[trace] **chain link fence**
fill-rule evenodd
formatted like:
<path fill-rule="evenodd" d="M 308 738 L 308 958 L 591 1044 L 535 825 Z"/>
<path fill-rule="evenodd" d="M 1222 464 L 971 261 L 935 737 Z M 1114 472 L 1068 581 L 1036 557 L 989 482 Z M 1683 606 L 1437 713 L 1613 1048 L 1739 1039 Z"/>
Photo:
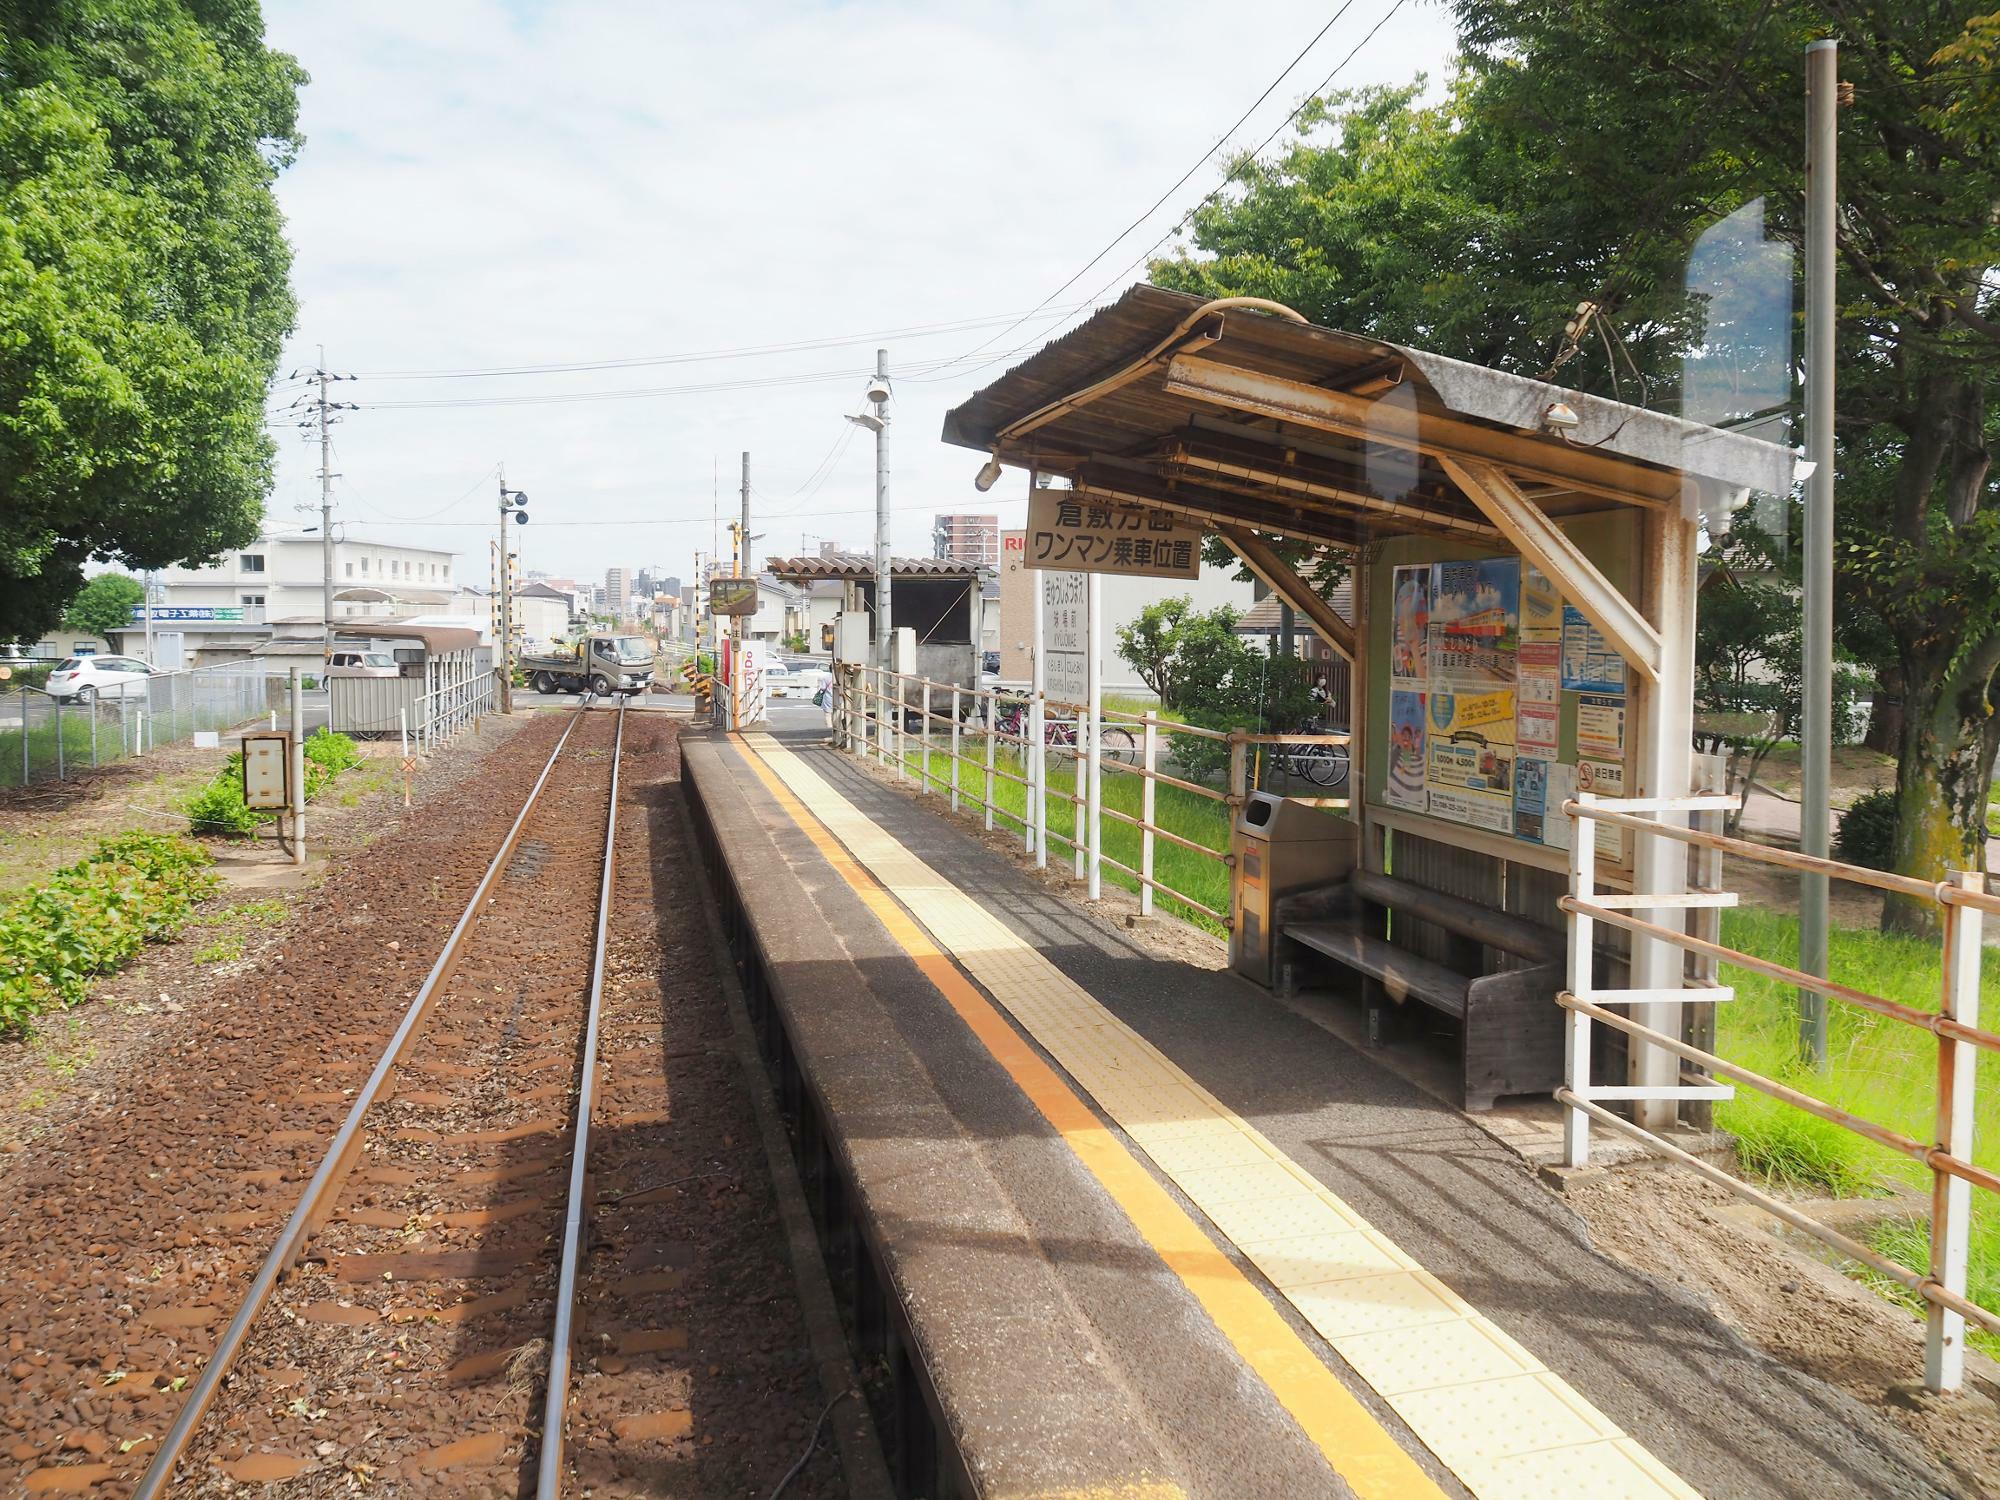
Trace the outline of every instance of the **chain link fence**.
<path fill-rule="evenodd" d="M 96 693 L 87 700 L 60 700 L 33 686 L 10 686 L 0 697 L 0 787 L 16 787 L 72 778 L 97 767 L 191 739 L 196 732 L 229 730 L 282 706 L 288 678 L 258 665 L 235 664 L 158 674 Z"/>

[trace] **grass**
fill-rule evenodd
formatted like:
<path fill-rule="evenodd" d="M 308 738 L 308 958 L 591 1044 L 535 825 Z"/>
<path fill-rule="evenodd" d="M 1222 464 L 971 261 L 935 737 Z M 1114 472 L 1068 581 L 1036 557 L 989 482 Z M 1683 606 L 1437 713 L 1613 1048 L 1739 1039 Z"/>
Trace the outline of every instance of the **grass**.
<path fill-rule="evenodd" d="M 92 711 L 78 708 L 65 713 L 60 724 L 61 752 L 65 769 L 89 768 L 92 754 Z M 38 782 L 55 780 L 58 763 L 58 727 L 53 715 L 27 729 L 27 751 L 32 779 Z M 22 747 L 23 730 L 17 728 L 0 730 L 0 786 L 19 786 L 23 784 Z M 97 726 L 97 754 L 101 764 L 123 757 L 116 721 Z"/>
<path fill-rule="evenodd" d="M 1228 872 L 1220 860 L 1157 838 L 1154 842 L 1153 880 L 1220 912 L 1228 910 Z M 1230 817 L 1223 803 L 1162 784 L 1156 790 L 1154 824 L 1219 853 L 1227 851 Z M 1076 760 L 1050 754 L 1047 814 L 1052 862 L 1068 861 L 1075 822 Z M 1141 861 L 1139 830 L 1108 816 L 1102 822 L 1104 856 L 1138 869 Z M 1141 812 L 1142 779 L 1107 769 L 1103 775 L 1104 807 L 1135 817 Z M 995 774 L 996 827 L 1021 828 L 1028 806 L 1026 787 Z M 1156 894 L 1162 908 L 1210 932 L 1222 933 L 1220 922 L 1158 890 Z M 948 749 L 933 748 L 926 763 L 938 796 L 948 796 L 952 759 Z M 983 765 L 969 752 L 959 765 L 961 790 L 973 797 L 983 796 Z M 1138 880 L 1106 865 L 1101 868 L 1105 882 L 1138 892 Z M 1024 774 L 1018 754 L 997 754 L 997 769 Z M 910 779 L 915 782 L 921 749 L 913 744 L 906 749 Z M 963 809 L 975 815 L 984 812 L 975 802 L 966 801 Z"/>
<path fill-rule="evenodd" d="M 245 942 L 242 936 L 235 934 L 226 934 L 217 937 L 193 954 L 194 961 L 203 964 L 219 964 L 233 962 L 242 958 L 245 950 Z"/>
<path fill-rule="evenodd" d="M 1758 974 L 1724 965 L 1721 982 L 1735 986 L 1737 999 L 1718 1007 L 1719 1054 L 1871 1121 L 1928 1142 L 1936 1136 L 1937 1043 L 1926 1031 L 1835 1001 L 1830 1004 L 1829 1071 L 1819 1074 L 1799 1062 L 1796 991 Z M 1825 1121 L 1739 1084 L 1736 1098 L 1718 1107 L 1716 1123 L 1733 1134 L 1744 1169 L 1788 1189 L 1848 1197 L 1885 1194 L 1900 1188 L 1928 1191 L 1929 1175 L 1918 1163 Z M 1941 986 L 1941 953 L 1937 942 L 1838 926 L 1831 931 L 1829 972 L 1846 985 L 1926 1010 L 1937 1010 Z M 1723 943 L 1747 953 L 1791 964 L 1798 960 L 1798 925 L 1795 916 L 1741 907 L 1724 913 Z M 2000 1199 L 1977 1190 L 1972 1195 L 1969 1295 L 1986 1306 L 2000 1308 Z M 1981 1051 L 1978 1063 L 1973 1161 L 1989 1169 L 2000 1168 L 2000 1056 Z M 1928 1264 L 1928 1220 L 1920 1212 L 1887 1222 L 1876 1231 L 1874 1248 L 1921 1272 Z M 2000 1014 L 2000 954 L 1988 948 L 1982 957 L 1981 1013 Z M 1870 1272 L 1863 1279 L 1914 1309 L 1921 1305 L 1898 1285 Z M 2000 1340 L 1975 1332 L 1973 1341 L 1990 1352 L 2000 1352 Z"/>

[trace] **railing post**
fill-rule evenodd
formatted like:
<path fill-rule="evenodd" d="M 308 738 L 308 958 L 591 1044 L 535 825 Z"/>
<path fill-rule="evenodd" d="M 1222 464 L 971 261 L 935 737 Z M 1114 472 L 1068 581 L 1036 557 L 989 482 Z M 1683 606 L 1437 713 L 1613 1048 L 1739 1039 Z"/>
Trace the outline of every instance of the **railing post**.
<path fill-rule="evenodd" d="M 1080 711 L 1077 715 L 1072 749 L 1073 871 L 1076 879 L 1085 880 L 1088 860 L 1088 770 L 1085 751 L 1087 728 L 1087 714 Z"/>
<path fill-rule="evenodd" d="M 1043 694 L 1038 691 L 1031 697 L 1029 734 L 1024 757 L 1028 767 L 1030 805 L 1025 809 L 1030 815 L 1033 831 L 1032 841 L 1037 868 L 1047 868 L 1047 761 L 1045 737 L 1045 706 Z"/>
<path fill-rule="evenodd" d="M 997 697 L 988 695 L 983 725 L 985 743 L 984 752 L 984 829 L 990 833 L 994 827 L 995 772 L 997 741 Z"/>
<path fill-rule="evenodd" d="M 1239 812 L 1247 801 L 1248 744 L 1246 731 L 1239 727 L 1231 730 L 1229 736 L 1228 805 L 1233 812 Z"/>
<path fill-rule="evenodd" d="M 961 688 L 953 684 L 951 699 L 950 758 L 951 764 L 950 803 L 953 813 L 960 811 Z"/>
<path fill-rule="evenodd" d="M 1573 909 L 1568 916 L 1567 989 L 1579 1000 L 1590 1000 L 1593 993 L 1593 919 Z M 1588 1015 L 1569 1009 L 1565 1014 L 1565 1078 L 1567 1089 L 1582 1099 L 1590 1088 L 1592 1031 Z M 1595 822 L 1583 810 L 1572 820 L 1570 854 L 1570 894 L 1576 901 L 1589 902 L 1594 898 Z M 1582 1168 L 1588 1165 L 1590 1118 L 1584 1111 L 1571 1105 L 1564 1111 L 1564 1160 L 1569 1168 Z M 1590 793 L 1578 793 L 1574 800 L 1584 809 L 1596 798 Z"/>
<path fill-rule="evenodd" d="M 1978 1026 L 1982 952 L 1982 915 L 1976 906 L 1943 905 L 1943 954 L 1942 1015 L 1970 1026 Z M 1969 1250 L 1970 1184 L 1933 1166 L 1929 1276 L 1945 1290 L 1963 1297 L 1966 1293 Z M 1938 1037 L 1937 1144 L 1954 1157 L 1969 1161 L 1972 1152 L 1978 1048 L 1970 1041 Z M 1964 1373 L 1965 1321 L 1959 1312 L 1928 1302 L 1924 1365 L 1926 1387 L 1935 1393 L 1960 1389 Z M 1966 870 L 1949 877 L 1951 890 L 1984 891 L 1983 875 Z"/>
<path fill-rule="evenodd" d="M 1154 901 L 1153 885 L 1155 840 L 1153 832 L 1156 810 L 1156 783 L 1153 778 L 1157 768 L 1158 730 L 1155 715 L 1149 711 L 1143 718 L 1141 766 L 1143 773 L 1141 785 L 1140 871 L 1142 876 L 1139 895 L 1141 916 L 1153 915 Z"/>
<path fill-rule="evenodd" d="M 933 788 L 930 770 L 931 758 L 931 732 L 932 682 L 926 677 L 922 683 L 920 698 L 921 715 L 920 722 L 920 754 L 919 786 L 920 792 L 928 794 Z"/>

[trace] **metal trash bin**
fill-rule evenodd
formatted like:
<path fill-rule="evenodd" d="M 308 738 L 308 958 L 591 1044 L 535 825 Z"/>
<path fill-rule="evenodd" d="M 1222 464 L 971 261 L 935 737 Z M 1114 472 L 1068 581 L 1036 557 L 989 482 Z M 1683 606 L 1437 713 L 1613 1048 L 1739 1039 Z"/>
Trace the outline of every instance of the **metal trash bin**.
<path fill-rule="evenodd" d="M 1231 885 L 1230 968 L 1268 988 L 1277 986 L 1275 917 L 1280 897 L 1344 882 L 1358 864 L 1358 827 L 1354 822 L 1295 800 L 1264 792 L 1252 792 L 1240 810 L 1232 832 L 1233 871 Z"/>

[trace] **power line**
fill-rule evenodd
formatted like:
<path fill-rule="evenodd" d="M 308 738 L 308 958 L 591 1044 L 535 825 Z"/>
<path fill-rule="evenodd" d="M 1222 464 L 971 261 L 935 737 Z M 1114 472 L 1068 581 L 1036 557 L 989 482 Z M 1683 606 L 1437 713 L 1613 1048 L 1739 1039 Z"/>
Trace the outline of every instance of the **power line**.
<path fill-rule="evenodd" d="M 1344 0 L 1340 7 L 1214 144 L 1209 148 L 1156 200 L 1064 282 L 1021 318 L 959 357 L 968 358 L 1009 334 L 1072 286 L 1156 212 L 1226 145 L 1229 139 L 1295 69 L 1351 7 L 1353 0 Z"/>
<path fill-rule="evenodd" d="M 862 333 L 820 337 L 769 344 L 731 347 L 656 355 L 616 357 L 575 361 L 557 361 L 498 366 L 362 372 L 361 378 L 393 380 L 469 379 L 598 371 L 717 361 L 870 344 L 883 340 L 934 337 L 1006 323 L 1010 319 L 1032 317 L 1047 300 L 1025 314 L 1003 313 Z"/>
<path fill-rule="evenodd" d="M 1338 76 L 1394 16 L 1403 9 L 1409 0 L 1397 0 L 1330 72 L 1254 149 L 1238 160 L 1254 161 L 1284 129 L 1294 123 L 1308 104 L 1324 95 Z M 1095 293 L 1083 306 L 1096 307 L 1113 287 L 1121 285 L 1136 267 L 1146 263 L 1163 244 L 1183 230 L 1199 211 L 1214 201 L 1235 179 L 1237 169 L 1233 166 L 1218 185 L 1185 211 L 1180 218 L 1147 249 Z M 978 372 L 1033 347 L 1026 345 L 1000 352 L 970 369 L 952 371 L 952 378 L 961 378 Z M 916 378 L 908 383 L 929 383 L 946 377 L 939 372 Z M 937 366 L 940 371 L 947 365 L 959 362 L 950 360 Z"/>

